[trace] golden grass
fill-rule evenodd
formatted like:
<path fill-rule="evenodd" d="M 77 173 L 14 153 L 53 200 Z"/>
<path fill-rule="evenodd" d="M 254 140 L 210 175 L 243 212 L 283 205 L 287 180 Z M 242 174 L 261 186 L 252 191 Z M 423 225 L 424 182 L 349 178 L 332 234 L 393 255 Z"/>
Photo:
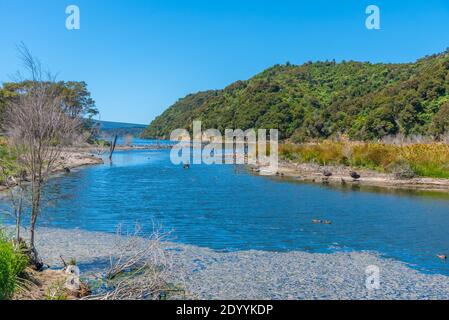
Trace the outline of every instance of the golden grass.
<path fill-rule="evenodd" d="M 317 163 L 323 165 L 342 165 L 354 167 L 373 169 L 382 172 L 391 172 L 392 168 L 398 165 L 409 166 L 417 176 L 449 179 L 449 145 L 444 143 L 420 143 L 401 145 L 371 142 L 352 142 L 346 141 L 342 142 L 324 141 L 319 143 L 299 144 L 291 144 L 289 143 L 280 145 L 280 155 L 282 158 L 302 163 Z"/>

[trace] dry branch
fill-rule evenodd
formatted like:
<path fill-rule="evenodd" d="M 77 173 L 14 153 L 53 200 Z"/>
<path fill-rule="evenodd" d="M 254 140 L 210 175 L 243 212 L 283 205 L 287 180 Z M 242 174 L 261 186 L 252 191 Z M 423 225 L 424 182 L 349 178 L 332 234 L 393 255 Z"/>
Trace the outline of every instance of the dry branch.
<path fill-rule="evenodd" d="M 137 226 L 133 234 L 129 235 L 124 235 L 121 227 L 118 228 L 116 236 L 116 245 L 118 253 L 110 257 L 110 266 L 103 276 L 104 280 L 107 284 L 108 289 L 101 293 L 85 298 L 92 300 L 128 300 L 159 299 L 161 295 L 173 291 L 179 291 L 170 287 L 170 281 L 173 277 L 173 264 L 170 256 L 163 246 L 163 242 L 167 239 L 168 235 L 154 230 L 150 237 L 141 237 L 141 229 Z"/>

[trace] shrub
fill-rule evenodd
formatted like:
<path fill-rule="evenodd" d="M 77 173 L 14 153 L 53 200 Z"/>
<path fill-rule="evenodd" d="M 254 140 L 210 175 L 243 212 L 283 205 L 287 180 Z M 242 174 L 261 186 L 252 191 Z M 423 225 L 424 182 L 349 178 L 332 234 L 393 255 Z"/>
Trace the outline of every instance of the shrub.
<path fill-rule="evenodd" d="M 0 234 L 0 300 L 3 300 L 11 298 L 15 290 L 17 277 L 23 273 L 28 263 L 26 256 L 16 250 L 11 242 L 9 242 L 3 234 Z"/>
<path fill-rule="evenodd" d="M 415 177 L 416 173 L 408 162 L 403 160 L 399 160 L 394 162 L 387 167 L 387 171 L 391 173 L 395 176 L 396 179 L 411 179 Z"/>

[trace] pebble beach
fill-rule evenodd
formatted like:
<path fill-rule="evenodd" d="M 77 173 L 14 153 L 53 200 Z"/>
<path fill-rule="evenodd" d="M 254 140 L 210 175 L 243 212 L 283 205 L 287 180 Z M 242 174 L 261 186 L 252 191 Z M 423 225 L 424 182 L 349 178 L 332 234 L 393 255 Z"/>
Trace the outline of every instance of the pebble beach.
<path fill-rule="evenodd" d="M 166 242 L 162 244 L 169 254 L 173 265 L 175 282 L 181 282 L 192 299 L 276 299 L 309 300 L 313 299 L 340 300 L 360 299 L 364 300 L 417 299 L 449 299 L 449 277 L 435 274 L 425 274 L 411 268 L 401 262 L 383 258 L 373 252 L 344 252 L 324 254 L 301 252 L 284 252 L 252 251 L 220 252 L 200 247 Z M 38 230 L 37 245 L 41 256 L 47 264 L 53 267 L 63 266 L 59 255 L 76 258 L 84 276 L 98 272 L 108 264 L 110 256 L 116 253 L 116 244 L 121 238 L 113 234 L 93 232 L 74 229 L 70 230 L 43 228 Z M 377 266 L 380 272 L 380 288 L 367 290 L 366 283 L 367 275 L 366 271 L 369 266 Z"/>

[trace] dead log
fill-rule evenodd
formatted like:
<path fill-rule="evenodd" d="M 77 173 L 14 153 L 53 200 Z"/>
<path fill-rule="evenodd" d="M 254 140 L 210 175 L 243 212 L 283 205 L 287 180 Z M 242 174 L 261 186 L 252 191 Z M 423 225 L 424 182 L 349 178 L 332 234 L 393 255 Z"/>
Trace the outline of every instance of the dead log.
<path fill-rule="evenodd" d="M 118 137 L 116 134 L 114 137 L 113 143 L 111 144 L 110 151 L 109 159 L 112 160 L 112 157 L 115 150 Z"/>

